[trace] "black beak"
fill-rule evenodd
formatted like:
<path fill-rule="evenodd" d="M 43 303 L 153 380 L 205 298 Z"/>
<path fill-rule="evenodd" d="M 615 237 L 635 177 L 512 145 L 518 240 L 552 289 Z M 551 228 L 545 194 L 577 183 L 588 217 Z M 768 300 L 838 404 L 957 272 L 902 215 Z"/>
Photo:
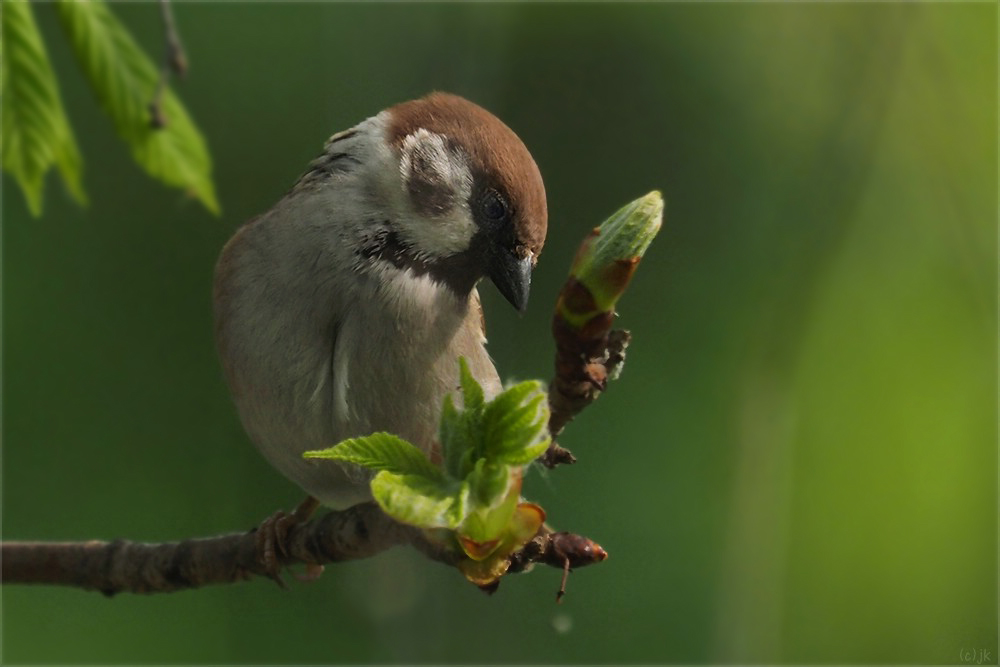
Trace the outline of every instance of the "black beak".
<path fill-rule="evenodd" d="M 532 265 L 530 256 L 522 258 L 517 256 L 513 251 L 503 249 L 493 256 L 488 275 L 500 292 L 520 314 L 525 312 L 529 295 Z"/>

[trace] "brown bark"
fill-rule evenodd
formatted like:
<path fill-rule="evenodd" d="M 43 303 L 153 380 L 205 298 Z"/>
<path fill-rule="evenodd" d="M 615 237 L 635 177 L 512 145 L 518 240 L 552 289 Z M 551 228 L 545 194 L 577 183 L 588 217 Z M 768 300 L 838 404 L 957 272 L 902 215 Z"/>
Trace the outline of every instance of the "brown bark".
<path fill-rule="evenodd" d="M 163 543 L 142 543 L 123 540 L 75 542 L 3 542 L 2 547 L 2 583 L 7 584 L 34 584 L 63 585 L 98 591 L 110 596 L 123 592 L 138 593 L 162 593 L 244 581 L 256 576 L 275 578 L 266 565 L 257 533 L 255 529 L 244 533 Z M 394 546 L 409 544 L 434 560 L 450 565 L 457 563 L 458 552 L 445 545 L 429 540 L 421 530 L 393 521 L 373 503 L 366 503 L 341 511 L 333 511 L 313 521 L 292 525 L 274 552 L 278 568 L 299 564 L 312 566 L 370 557 Z M 553 533 L 544 528 L 523 550 L 512 555 L 509 572 L 523 572 L 536 562 L 561 568 L 582 566 L 603 560 L 607 554 L 589 539 L 566 533 Z"/>

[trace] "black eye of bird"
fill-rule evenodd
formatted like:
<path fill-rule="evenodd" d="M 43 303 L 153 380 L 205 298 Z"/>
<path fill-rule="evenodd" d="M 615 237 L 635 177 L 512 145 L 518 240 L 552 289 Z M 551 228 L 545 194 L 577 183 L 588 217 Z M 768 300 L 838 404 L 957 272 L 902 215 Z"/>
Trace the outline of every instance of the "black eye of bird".
<path fill-rule="evenodd" d="M 502 195 L 495 190 L 490 189 L 485 194 L 482 204 L 482 210 L 484 215 L 491 221 L 502 221 L 508 216 L 508 207 L 506 202 Z"/>

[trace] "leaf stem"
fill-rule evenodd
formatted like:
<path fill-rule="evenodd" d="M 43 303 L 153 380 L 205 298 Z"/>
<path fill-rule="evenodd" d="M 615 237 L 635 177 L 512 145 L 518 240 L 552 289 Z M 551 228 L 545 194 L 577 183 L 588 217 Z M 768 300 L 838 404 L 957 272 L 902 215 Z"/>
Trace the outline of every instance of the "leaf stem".
<path fill-rule="evenodd" d="M 161 15 L 164 27 L 165 45 L 163 62 L 161 67 L 156 89 L 152 100 L 149 105 L 151 126 L 157 129 L 165 127 L 168 121 L 162 107 L 163 95 L 172 72 L 182 79 L 187 72 L 188 62 L 181 43 L 169 0 L 160 0 Z"/>

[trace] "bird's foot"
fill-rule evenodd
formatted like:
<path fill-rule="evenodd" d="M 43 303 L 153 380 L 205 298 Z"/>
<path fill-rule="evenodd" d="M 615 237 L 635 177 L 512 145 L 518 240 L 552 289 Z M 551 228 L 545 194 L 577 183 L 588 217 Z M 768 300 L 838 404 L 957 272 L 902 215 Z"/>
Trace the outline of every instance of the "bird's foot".
<path fill-rule="evenodd" d="M 256 530 L 255 541 L 258 561 L 264 566 L 266 575 L 283 588 L 288 588 L 281 576 L 282 562 L 289 554 L 288 539 L 293 527 L 308 520 L 319 505 L 318 500 L 309 496 L 291 513 L 280 510 L 264 520 Z M 295 575 L 299 581 L 312 581 L 318 578 L 324 569 L 322 565 L 311 563 L 306 565 L 306 572 L 302 575 Z"/>

